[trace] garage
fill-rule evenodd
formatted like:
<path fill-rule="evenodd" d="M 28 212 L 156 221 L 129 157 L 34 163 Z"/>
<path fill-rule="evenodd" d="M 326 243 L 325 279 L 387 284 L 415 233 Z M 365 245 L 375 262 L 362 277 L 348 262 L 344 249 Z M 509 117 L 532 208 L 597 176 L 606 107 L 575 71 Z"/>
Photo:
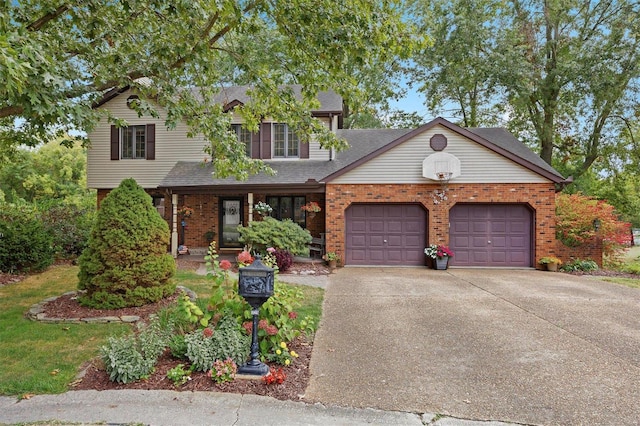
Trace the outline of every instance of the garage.
<path fill-rule="evenodd" d="M 450 245 L 455 254 L 451 264 L 457 266 L 525 267 L 532 267 L 532 224 L 533 220 L 531 211 L 525 204 L 456 204 L 450 211 Z"/>
<path fill-rule="evenodd" d="M 424 249 L 427 239 L 426 231 L 427 223 L 427 214 L 424 208 L 418 204 L 400 204 L 373 203 L 369 204 L 353 204 L 346 210 L 346 256 L 345 265 L 425 265 Z"/>

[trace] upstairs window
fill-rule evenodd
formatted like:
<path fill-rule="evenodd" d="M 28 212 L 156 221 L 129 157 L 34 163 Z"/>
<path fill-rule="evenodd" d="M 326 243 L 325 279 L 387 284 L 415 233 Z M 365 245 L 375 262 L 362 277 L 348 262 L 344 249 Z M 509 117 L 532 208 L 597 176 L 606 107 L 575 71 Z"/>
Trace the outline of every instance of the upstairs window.
<path fill-rule="evenodd" d="M 251 153 L 252 133 L 241 125 L 239 124 L 232 124 L 232 130 L 236 133 L 239 142 L 243 143 L 245 146 L 245 153 L 247 157 L 251 157 Z"/>
<path fill-rule="evenodd" d="M 298 136 L 291 130 L 287 124 L 277 123 L 273 123 L 273 158 L 299 158 L 299 151 L 300 141 Z"/>
<path fill-rule="evenodd" d="M 148 124 L 146 125 L 137 125 L 119 128 L 114 125 L 111 126 L 111 148 L 110 150 L 111 160 L 130 159 L 138 159 L 155 160 L 155 124 Z"/>
<path fill-rule="evenodd" d="M 146 125 L 137 125 L 121 128 L 121 159 L 146 159 Z"/>

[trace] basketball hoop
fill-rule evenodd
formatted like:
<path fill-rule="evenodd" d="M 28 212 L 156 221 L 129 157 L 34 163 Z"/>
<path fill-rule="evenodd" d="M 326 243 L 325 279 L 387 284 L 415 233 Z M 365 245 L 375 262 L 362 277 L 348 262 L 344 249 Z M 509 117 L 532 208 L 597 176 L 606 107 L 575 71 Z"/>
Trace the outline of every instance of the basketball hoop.
<path fill-rule="evenodd" d="M 453 174 L 452 172 L 437 172 L 435 173 L 437 178 L 440 182 L 448 183 L 448 182 L 451 178 Z"/>
<path fill-rule="evenodd" d="M 438 204 L 447 200 L 447 196 L 448 184 L 449 180 L 453 177 L 453 173 L 449 171 L 442 171 L 438 172 L 435 172 L 435 176 L 441 185 L 441 190 L 434 190 L 433 198 L 434 204 Z"/>

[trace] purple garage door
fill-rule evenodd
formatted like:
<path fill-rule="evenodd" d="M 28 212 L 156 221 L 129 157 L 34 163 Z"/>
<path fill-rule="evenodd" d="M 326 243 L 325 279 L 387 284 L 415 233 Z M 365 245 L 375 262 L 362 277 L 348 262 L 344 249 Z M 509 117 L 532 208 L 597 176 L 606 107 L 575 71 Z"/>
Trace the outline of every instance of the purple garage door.
<path fill-rule="evenodd" d="M 424 249 L 426 242 L 426 232 L 427 218 L 425 210 L 419 205 L 407 204 L 355 204 L 349 207 L 346 212 L 346 265 L 425 265 Z"/>
<path fill-rule="evenodd" d="M 460 204 L 453 207 L 450 211 L 450 245 L 455 254 L 450 264 L 460 266 L 528 267 L 532 266 L 531 246 L 532 236 L 532 211 L 524 205 L 510 204 Z"/>

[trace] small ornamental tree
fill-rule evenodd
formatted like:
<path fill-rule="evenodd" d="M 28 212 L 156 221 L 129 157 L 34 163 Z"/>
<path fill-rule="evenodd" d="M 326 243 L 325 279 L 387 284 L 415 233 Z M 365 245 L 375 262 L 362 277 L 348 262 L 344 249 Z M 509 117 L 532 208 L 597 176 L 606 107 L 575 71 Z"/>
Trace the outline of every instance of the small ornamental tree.
<path fill-rule="evenodd" d="M 127 179 L 105 197 L 100 206 L 95 226 L 92 230 L 88 245 L 79 258 L 79 289 L 87 291 L 79 299 L 81 304 L 95 308 L 110 309 L 143 305 L 157 301 L 175 292 L 175 284 L 171 279 L 175 272 L 175 261 L 167 251 L 170 235 L 168 225 L 153 206 L 151 197 L 132 179 Z"/>
<path fill-rule="evenodd" d="M 604 201 L 580 194 L 558 194 L 556 200 L 556 238 L 569 247 L 575 247 L 586 243 L 596 235 L 594 220 L 598 219 L 600 223 L 599 235 L 601 236 L 603 244 L 603 254 L 613 261 L 622 251 L 630 246 L 631 240 L 630 223 L 620 221 L 613 206 Z"/>

